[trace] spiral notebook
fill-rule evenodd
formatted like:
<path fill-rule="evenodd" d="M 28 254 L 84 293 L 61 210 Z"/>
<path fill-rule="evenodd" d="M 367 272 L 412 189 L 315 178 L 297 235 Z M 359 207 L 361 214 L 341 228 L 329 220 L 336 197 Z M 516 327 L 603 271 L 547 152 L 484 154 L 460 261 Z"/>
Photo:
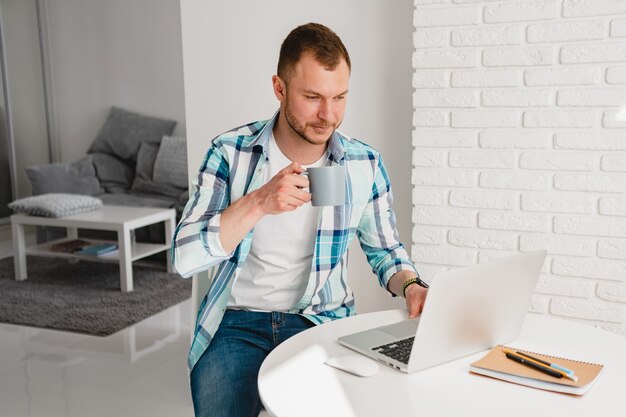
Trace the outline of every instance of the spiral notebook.
<path fill-rule="evenodd" d="M 507 348 L 516 351 L 529 354 L 535 357 L 564 367 L 573 371 L 579 379 L 575 382 L 565 378 L 556 378 L 508 359 L 503 351 L 504 346 L 499 345 L 492 348 L 487 355 L 470 366 L 470 372 L 514 383 L 551 391 L 576 395 L 584 395 L 603 372 L 603 365 L 556 357 L 534 352 L 508 347 Z"/>

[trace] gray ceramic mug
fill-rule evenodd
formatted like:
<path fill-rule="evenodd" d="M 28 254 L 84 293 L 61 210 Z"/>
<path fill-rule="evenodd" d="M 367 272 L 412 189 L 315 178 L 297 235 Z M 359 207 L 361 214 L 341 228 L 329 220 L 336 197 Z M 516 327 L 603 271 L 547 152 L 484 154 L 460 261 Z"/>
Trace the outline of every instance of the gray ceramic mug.
<path fill-rule="evenodd" d="M 314 206 L 334 206 L 345 205 L 346 201 L 345 195 L 346 179 L 344 166 L 336 166 L 313 167 L 309 168 L 302 174 L 308 177 L 310 184 L 309 189 L 312 196 L 311 204 Z"/>

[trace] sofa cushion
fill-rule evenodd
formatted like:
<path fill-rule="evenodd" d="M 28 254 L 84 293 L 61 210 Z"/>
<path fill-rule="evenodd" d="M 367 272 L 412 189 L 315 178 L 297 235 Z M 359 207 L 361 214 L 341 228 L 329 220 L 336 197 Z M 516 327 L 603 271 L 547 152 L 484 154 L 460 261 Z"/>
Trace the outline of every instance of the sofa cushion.
<path fill-rule="evenodd" d="M 92 153 L 93 163 L 96 173 L 101 185 L 107 193 L 117 193 L 130 189 L 134 176 L 134 170 L 132 166 L 114 156 L 103 153 Z"/>
<path fill-rule="evenodd" d="M 99 197 L 105 205 L 113 205 L 133 207 L 150 207 L 169 208 L 174 207 L 176 200 L 167 198 L 160 195 L 154 195 L 150 196 L 146 195 L 122 194 L 104 194 Z"/>
<path fill-rule="evenodd" d="M 164 136 L 154 163 L 153 178 L 153 182 L 167 184 L 183 189 L 188 189 L 188 183 L 187 160 L 185 138 L 181 137 L 176 137 Z"/>
<path fill-rule="evenodd" d="M 50 193 L 19 199 L 10 203 L 8 207 L 15 212 L 36 216 L 51 217 L 61 217 L 93 210 L 103 207 L 102 200 L 89 196 L 73 194 L 55 193 Z"/>
<path fill-rule="evenodd" d="M 159 151 L 159 147 L 160 146 L 144 142 L 141 143 L 137 157 L 137 162 L 135 168 L 135 183 L 138 179 L 145 181 L 152 181 L 153 177 L 153 171 L 156 158 Z"/>
<path fill-rule="evenodd" d="M 56 163 L 26 168 L 26 172 L 31 184 L 32 195 L 38 195 L 48 193 L 67 193 L 89 195 L 97 195 L 104 192 L 96 175 L 94 166 L 92 161 L 92 157 L 89 155 L 71 163 Z"/>
<path fill-rule="evenodd" d="M 165 199 L 178 200 L 185 190 L 166 184 L 159 184 L 151 181 L 147 181 L 140 179 L 136 179 L 131 190 L 128 193 L 139 196 L 160 196 Z"/>
<path fill-rule="evenodd" d="M 123 160 L 130 160 L 135 161 L 141 143 L 145 142 L 159 144 L 163 135 L 170 135 L 175 127 L 176 121 L 168 120 L 160 118 L 147 116 L 121 109 L 113 106 L 103 126 L 88 151 L 88 153 L 92 153 L 99 152 L 114 155 Z"/>

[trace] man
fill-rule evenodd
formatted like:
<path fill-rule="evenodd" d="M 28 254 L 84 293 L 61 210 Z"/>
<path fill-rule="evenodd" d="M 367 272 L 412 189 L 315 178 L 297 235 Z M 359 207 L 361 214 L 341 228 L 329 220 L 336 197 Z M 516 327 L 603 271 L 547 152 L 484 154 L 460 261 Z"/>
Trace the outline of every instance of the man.
<path fill-rule="evenodd" d="M 194 183 L 195 188 L 176 231 L 173 244 L 173 262 L 177 271 L 185 277 L 216 266 L 211 286 L 201 305 L 189 358 L 192 395 L 196 416 L 256 416 L 261 408 L 257 387 L 258 369 L 269 352 L 287 338 L 314 325 L 354 314 L 354 298 L 347 284 L 347 251 L 352 239 L 357 236 L 379 283 L 393 295 L 405 296 L 410 318 L 421 312 L 428 286 L 420 280 L 397 234 L 389 179 L 380 155 L 372 148 L 337 131 L 344 117 L 351 65 L 347 50 L 337 35 L 325 26 L 311 23 L 294 29 L 281 45 L 277 74 L 272 77 L 273 91 L 280 103 L 279 111 L 268 121 L 256 122 L 237 128 L 214 139 Z M 312 207 L 307 177 L 300 175 L 308 166 L 340 165 L 346 168 L 346 205 L 333 207 Z"/>

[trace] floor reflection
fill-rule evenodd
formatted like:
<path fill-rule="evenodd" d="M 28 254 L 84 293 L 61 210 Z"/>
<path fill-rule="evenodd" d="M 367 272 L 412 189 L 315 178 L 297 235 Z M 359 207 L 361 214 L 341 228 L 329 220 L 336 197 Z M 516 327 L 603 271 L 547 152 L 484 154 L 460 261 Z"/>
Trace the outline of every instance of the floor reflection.
<path fill-rule="evenodd" d="M 193 416 L 193 410 L 189 392 L 186 359 L 190 338 L 190 302 L 186 301 L 110 336 L 100 337 L 13 325 L 0 324 L 0 416 L 54 417 L 65 416 L 79 417 L 140 416 Z"/>

